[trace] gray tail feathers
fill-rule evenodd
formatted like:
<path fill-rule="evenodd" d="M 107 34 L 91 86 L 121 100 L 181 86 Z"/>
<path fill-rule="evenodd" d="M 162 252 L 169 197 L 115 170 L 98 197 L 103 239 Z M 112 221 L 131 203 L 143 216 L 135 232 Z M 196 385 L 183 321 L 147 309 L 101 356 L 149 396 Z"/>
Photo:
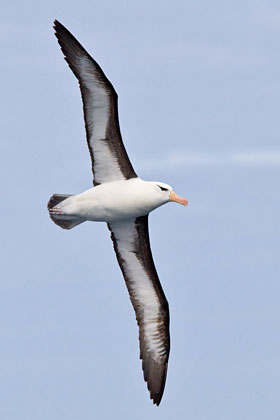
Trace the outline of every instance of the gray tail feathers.
<path fill-rule="evenodd" d="M 48 205 L 49 214 L 54 223 L 64 229 L 71 229 L 76 226 L 84 222 L 85 220 L 74 216 L 68 215 L 64 215 L 59 208 L 55 208 L 58 204 L 66 199 L 72 195 L 70 194 L 53 194 L 49 200 Z"/>

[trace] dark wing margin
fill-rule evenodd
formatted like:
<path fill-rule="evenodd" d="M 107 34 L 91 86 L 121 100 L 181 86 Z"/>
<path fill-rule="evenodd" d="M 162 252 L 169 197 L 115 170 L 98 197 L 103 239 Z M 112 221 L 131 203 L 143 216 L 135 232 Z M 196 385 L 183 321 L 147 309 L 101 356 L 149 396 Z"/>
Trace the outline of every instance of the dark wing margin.
<path fill-rule="evenodd" d="M 131 220 L 122 222 L 108 224 L 117 258 L 126 283 L 132 304 L 134 308 L 139 329 L 140 351 L 140 356 L 145 380 L 149 389 L 151 398 L 156 405 L 159 405 L 162 397 L 165 385 L 170 347 L 169 324 L 169 307 L 158 277 L 151 253 L 148 229 L 148 215 Z"/>
<path fill-rule="evenodd" d="M 65 59 L 79 82 L 82 96 L 87 141 L 92 161 L 92 169 L 94 177 L 94 184 L 97 185 L 101 183 L 129 179 L 137 176 L 128 157 L 127 153 L 123 144 L 120 129 L 118 115 L 118 97 L 112 85 L 98 64 L 87 52 L 69 31 L 59 22 L 55 19 L 54 24 L 55 34 L 61 47 Z"/>

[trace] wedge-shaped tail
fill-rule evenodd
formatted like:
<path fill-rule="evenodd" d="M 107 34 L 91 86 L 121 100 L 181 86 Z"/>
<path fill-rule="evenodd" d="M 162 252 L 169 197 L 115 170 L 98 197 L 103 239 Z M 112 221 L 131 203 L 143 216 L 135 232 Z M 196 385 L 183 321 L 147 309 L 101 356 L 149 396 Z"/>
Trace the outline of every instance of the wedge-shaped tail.
<path fill-rule="evenodd" d="M 69 230 L 80 224 L 84 222 L 85 220 L 74 216 L 63 214 L 63 210 L 58 206 L 59 204 L 60 203 L 72 195 L 68 194 L 53 194 L 49 200 L 48 205 L 49 214 L 54 223 L 61 227 L 61 228 Z"/>

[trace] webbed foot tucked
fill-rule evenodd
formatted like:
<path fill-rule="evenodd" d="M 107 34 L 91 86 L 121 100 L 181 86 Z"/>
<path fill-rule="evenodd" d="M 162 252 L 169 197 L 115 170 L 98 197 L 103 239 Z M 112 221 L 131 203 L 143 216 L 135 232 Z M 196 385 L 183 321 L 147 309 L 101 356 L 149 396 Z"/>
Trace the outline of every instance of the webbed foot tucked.
<path fill-rule="evenodd" d="M 60 207 L 56 205 L 68 198 L 71 195 L 63 194 L 54 194 L 50 199 L 48 203 L 48 208 L 50 217 L 53 221 L 56 224 L 62 228 L 68 230 L 84 222 L 85 220 L 78 217 L 65 214 L 65 213 L 61 207 Z"/>

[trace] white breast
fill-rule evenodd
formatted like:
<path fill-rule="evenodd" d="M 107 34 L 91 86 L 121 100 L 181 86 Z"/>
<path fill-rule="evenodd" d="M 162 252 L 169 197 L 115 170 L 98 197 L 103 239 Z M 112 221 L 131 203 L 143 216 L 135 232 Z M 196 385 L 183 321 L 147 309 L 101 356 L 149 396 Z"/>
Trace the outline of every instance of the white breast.
<path fill-rule="evenodd" d="M 61 207 L 65 214 L 80 217 L 87 220 L 96 221 L 103 221 L 107 222 L 118 221 L 146 215 L 151 211 L 164 203 L 159 203 L 157 197 L 154 196 L 152 187 L 149 182 L 146 182 L 138 178 L 128 180 L 105 183 L 97 186 L 77 195 L 72 196 L 61 203 Z"/>

